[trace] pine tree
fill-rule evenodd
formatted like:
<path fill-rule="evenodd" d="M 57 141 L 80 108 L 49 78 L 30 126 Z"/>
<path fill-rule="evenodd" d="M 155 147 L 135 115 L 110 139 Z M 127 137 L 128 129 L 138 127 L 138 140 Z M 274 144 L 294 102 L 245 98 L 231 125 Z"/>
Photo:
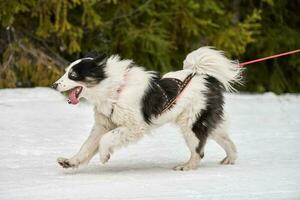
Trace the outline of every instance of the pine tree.
<path fill-rule="evenodd" d="M 22 1 L 14 0 L 0 1 L 0 32 L 1 36 L 0 41 L 1 62 L 0 69 L 0 88 L 11 87 L 21 87 L 44 86 L 49 85 L 63 73 L 63 68 L 71 61 L 83 56 L 88 52 L 94 50 L 111 54 L 119 54 L 125 58 L 132 58 L 140 65 L 144 66 L 150 70 L 157 70 L 163 73 L 182 68 L 182 61 L 187 53 L 194 49 L 204 45 L 214 46 L 225 51 L 232 59 L 248 60 L 299 47 L 299 18 L 297 14 L 300 7 L 299 1 L 288 1 L 280 0 L 275 3 L 271 0 L 260 1 L 256 0 L 247 1 L 235 0 L 231 1 L 203 0 L 166 0 L 162 1 L 146 0 L 134 0 L 130 1 L 118 0 L 58 0 L 46 1 L 26 0 Z M 288 92 L 299 92 L 300 85 L 299 74 L 299 56 L 295 55 L 286 59 L 269 61 L 249 67 L 247 71 L 247 85 L 240 89 L 260 92 L 267 91 L 273 91 L 277 93 Z"/>

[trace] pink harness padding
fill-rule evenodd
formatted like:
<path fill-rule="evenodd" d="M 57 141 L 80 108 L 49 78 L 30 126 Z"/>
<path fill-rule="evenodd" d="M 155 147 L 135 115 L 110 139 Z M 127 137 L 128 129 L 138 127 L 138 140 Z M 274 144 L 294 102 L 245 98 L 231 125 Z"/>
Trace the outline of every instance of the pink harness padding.
<path fill-rule="evenodd" d="M 124 74 L 123 77 L 123 79 L 118 88 L 116 91 L 116 96 L 114 100 L 113 100 L 111 113 L 110 116 L 113 114 L 114 110 L 114 108 L 119 99 L 122 92 L 126 84 L 126 83 L 128 76 L 128 72 L 130 71 L 129 67 Z"/>

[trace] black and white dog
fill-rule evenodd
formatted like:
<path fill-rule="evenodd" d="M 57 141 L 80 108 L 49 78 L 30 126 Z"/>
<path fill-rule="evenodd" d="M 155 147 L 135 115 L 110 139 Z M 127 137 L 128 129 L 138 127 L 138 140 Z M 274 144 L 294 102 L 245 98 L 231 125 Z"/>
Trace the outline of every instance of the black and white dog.
<path fill-rule="evenodd" d="M 191 153 L 189 161 L 174 168 L 176 170 L 188 170 L 195 169 L 204 155 L 204 148 L 208 137 L 214 140 L 226 151 L 226 156 L 220 163 L 225 164 L 234 164 L 237 157 L 236 147 L 227 134 L 226 119 L 223 110 L 224 99 L 223 92 L 233 90 L 232 83 L 239 82 L 241 71 L 237 63 L 226 58 L 221 52 L 208 47 L 202 47 L 188 54 L 183 64 L 183 70 L 168 73 L 161 77 L 156 73 L 135 65 L 132 60 L 123 60 L 117 55 L 108 56 L 104 55 L 93 56 L 80 59 L 72 63 L 66 68 L 66 73 L 52 86 L 60 92 L 69 91 L 69 103 L 78 104 L 81 97 L 88 99 L 94 106 L 95 123 L 88 138 L 80 149 L 78 153 L 69 159 L 63 158 L 58 158 L 58 162 L 63 168 L 77 167 L 81 164 L 86 163 L 99 151 L 101 163 L 106 163 L 114 151 L 119 148 L 138 141 L 153 128 L 172 121 L 179 126 Z"/>

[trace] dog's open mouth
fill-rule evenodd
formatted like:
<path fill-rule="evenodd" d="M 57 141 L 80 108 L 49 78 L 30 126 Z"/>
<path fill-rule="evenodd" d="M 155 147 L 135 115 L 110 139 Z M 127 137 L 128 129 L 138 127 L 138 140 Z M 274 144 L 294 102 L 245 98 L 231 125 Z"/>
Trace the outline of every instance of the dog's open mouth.
<path fill-rule="evenodd" d="M 69 91 L 69 97 L 68 102 L 69 104 L 73 104 L 74 105 L 79 103 L 79 95 L 81 94 L 83 87 L 79 86 L 74 88 L 70 90 Z"/>

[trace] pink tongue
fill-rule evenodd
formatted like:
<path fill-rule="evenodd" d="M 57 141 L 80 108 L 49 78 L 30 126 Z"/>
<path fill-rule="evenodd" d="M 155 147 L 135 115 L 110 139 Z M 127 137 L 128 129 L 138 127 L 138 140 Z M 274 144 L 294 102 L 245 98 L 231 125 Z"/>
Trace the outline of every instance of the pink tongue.
<path fill-rule="evenodd" d="M 70 103 L 75 105 L 75 104 L 79 103 L 79 101 L 77 97 L 76 96 L 76 88 L 74 88 L 69 94 L 69 101 Z"/>

